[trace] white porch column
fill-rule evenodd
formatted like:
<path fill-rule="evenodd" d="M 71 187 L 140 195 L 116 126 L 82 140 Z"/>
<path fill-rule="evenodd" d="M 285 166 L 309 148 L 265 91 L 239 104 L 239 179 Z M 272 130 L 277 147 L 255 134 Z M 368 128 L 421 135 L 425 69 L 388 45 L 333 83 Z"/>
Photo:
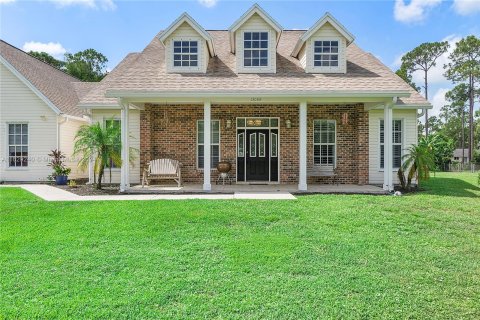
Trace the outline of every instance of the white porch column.
<path fill-rule="evenodd" d="M 203 191 L 211 191 L 211 184 L 210 180 L 211 168 L 211 102 L 204 102 L 204 178 Z"/>
<path fill-rule="evenodd" d="M 307 103 L 308 102 L 304 101 L 299 103 L 299 182 L 298 187 L 299 191 L 307 191 Z"/>
<path fill-rule="evenodd" d="M 392 106 L 389 104 L 385 104 L 384 109 L 384 180 L 383 189 L 387 191 L 393 191 L 393 165 L 392 142 L 393 137 L 392 134 L 392 125 L 393 117 Z"/>
<path fill-rule="evenodd" d="M 123 192 L 127 190 L 130 186 L 129 167 L 129 110 L 129 104 L 124 102 L 123 100 L 120 100 L 121 112 L 121 156 L 122 160 L 121 171 L 121 176 L 120 191 Z"/>

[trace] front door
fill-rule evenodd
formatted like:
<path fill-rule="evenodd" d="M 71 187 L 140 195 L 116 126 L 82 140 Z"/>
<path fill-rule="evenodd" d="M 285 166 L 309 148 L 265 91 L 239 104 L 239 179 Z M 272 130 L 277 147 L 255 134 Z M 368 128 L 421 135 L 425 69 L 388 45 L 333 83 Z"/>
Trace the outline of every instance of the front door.
<path fill-rule="evenodd" d="M 246 181 L 269 181 L 270 155 L 270 147 L 269 130 L 259 129 L 246 129 L 246 134 Z"/>

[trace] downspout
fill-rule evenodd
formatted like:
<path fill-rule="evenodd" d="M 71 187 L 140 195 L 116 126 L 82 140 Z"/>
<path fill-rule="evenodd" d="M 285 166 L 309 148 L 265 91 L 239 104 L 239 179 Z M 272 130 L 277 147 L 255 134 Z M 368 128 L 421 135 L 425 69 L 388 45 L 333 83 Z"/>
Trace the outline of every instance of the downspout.
<path fill-rule="evenodd" d="M 64 117 L 63 113 L 60 113 L 57 117 L 57 134 L 56 145 L 56 149 L 59 150 L 60 146 L 60 125 L 66 122 L 68 118 Z M 63 118 L 63 121 L 60 121 L 61 118 Z"/>
<path fill-rule="evenodd" d="M 417 112 L 417 118 L 419 118 L 425 115 L 426 108 L 419 109 L 421 110 L 421 112 L 419 115 Z"/>

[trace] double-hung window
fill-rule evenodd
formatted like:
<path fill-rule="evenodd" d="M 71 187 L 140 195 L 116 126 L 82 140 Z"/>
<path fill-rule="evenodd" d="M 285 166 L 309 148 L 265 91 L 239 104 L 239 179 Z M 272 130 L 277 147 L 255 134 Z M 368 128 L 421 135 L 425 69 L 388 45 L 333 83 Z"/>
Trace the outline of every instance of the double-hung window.
<path fill-rule="evenodd" d="M 173 41 L 173 63 L 174 67 L 198 67 L 198 41 Z"/>
<path fill-rule="evenodd" d="M 8 137 L 9 167 L 28 167 L 28 124 L 23 123 L 21 124 L 8 124 Z"/>
<path fill-rule="evenodd" d="M 220 120 L 211 120 L 211 169 L 215 168 L 220 160 Z M 197 125 L 197 159 L 198 169 L 204 169 L 204 120 L 198 120 Z"/>
<path fill-rule="evenodd" d="M 105 126 L 106 128 L 110 128 L 110 127 L 116 130 L 121 131 L 121 121 L 118 119 L 109 119 L 105 120 Z M 121 141 L 119 140 L 114 147 L 114 150 L 119 154 L 121 154 Z M 115 165 L 112 159 L 109 159 L 107 165 L 107 167 L 113 168 L 117 168 L 119 167 Z"/>
<path fill-rule="evenodd" d="M 268 32 L 244 32 L 244 67 L 268 67 Z"/>
<path fill-rule="evenodd" d="M 326 40 L 328 41 L 321 40 L 317 40 L 319 41 L 314 41 L 314 67 L 339 67 L 339 41 L 334 41 Z"/>
<path fill-rule="evenodd" d="M 321 166 L 330 167 L 334 168 L 336 164 L 336 124 L 335 120 L 314 120 L 314 165 Z"/>
<path fill-rule="evenodd" d="M 393 160 L 392 164 L 394 169 L 400 168 L 402 163 L 403 136 L 402 127 L 402 120 L 392 120 L 392 156 Z M 384 167 L 384 153 L 385 155 L 384 148 L 384 120 L 380 120 L 380 168 L 383 169 Z"/>

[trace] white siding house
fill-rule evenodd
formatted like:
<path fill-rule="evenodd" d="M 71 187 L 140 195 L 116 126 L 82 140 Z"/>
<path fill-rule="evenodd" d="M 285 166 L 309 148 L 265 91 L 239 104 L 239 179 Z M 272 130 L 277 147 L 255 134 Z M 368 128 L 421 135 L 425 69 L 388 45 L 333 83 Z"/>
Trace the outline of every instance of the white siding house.
<path fill-rule="evenodd" d="M 47 164 L 50 160 L 48 154 L 55 149 L 61 150 L 66 156 L 66 163 L 72 170 L 70 178 L 86 178 L 88 174 L 79 170 L 76 162 L 73 158 L 73 142 L 75 134 L 80 126 L 87 123 L 87 119 L 82 116 L 82 112 L 76 105 L 79 99 L 78 92 L 72 83 L 78 80 L 6 43 L 1 41 L 0 54 L 0 182 L 33 182 L 46 181 L 52 170 Z M 85 88 L 84 84 L 80 84 L 78 88 Z"/>

